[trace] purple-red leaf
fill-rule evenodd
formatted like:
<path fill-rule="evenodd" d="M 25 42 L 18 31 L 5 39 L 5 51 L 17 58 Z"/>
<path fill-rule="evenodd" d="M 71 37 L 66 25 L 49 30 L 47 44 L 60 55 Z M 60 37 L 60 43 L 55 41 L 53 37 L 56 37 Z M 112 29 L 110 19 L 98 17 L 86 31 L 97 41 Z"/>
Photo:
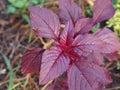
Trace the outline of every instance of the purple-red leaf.
<path fill-rule="evenodd" d="M 81 61 L 77 62 L 73 64 L 68 72 L 68 82 L 69 90 L 104 90 L 105 85 L 111 82 L 111 78 L 110 77 L 104 68 L 101 67 L 96 64 L 88 62 L 89 61 Z"/>
<path fill-rule="evenodd" d="M 63 43 L 67 45 L 71 44 L 72 40 L 73 42 L 74 30 L 73 32 L 74 29 L 72 21 L 71 20 L 69 21 L 68 22 L 65 26 L 64 30 L 62 32 L 60 37 L 61 41 L 61 43 Z"/>
<path fill-rule="evenodd" d="M 72 44 L 75 51 L 76 52 L 80 55 L 82 55 L 86 57 L 91 53 L 96 52 L 94 51 L 100 52 L 100 48 L 102 44 L 101 40 L 94 36 L 94 35 L 87 34 L 85 35 L 81 35 L 77 36 Z"/>
<path fill-rule="evenodd" d="M 40 74 L 40 84 L 44 84 L 51 80 L 52 80 L 63 74 L 68 68 L 69 64 L 69 60 L 67 56 L 65 56 L 62 50 L 58 47 L 55 47 L 55 46 L 49 49 L 50 50 L 45 51 L 42 58 L 42 62 Z"/>
<path fill-rule="evenodd" d="M 59 14 L 61 18 L 64 23 L 67 23 L 67 21 L 72 20 L 73 23 L 75 24 L 76 21 L 82 17 L 82 12 L 79 6 L 78 6 L 73 2 L 70 0 L 59 0 L 59 7 L 60 11 Z"/>
<path fill-rule="evenodd" d="M 38 73 L 39 75 L 41 63 L 42 57 L 42 53 L 43 55 L 44 50 L 40 48 L 35 48 L 31 50 L 28 50 L 24 55 L 22 59 L 22 61 L 21 72 L 25 74 L 28 73 Z"/>
<path fill-rule="evenodd" d="M 98 51 L 100 50 L 96 51 L 95 51 L 90 54 L 89 55 L 87 58 L 88 60 L 99 65 L 102 65 L 103 63 L 103 59 L 104 61 L 103 54 L 102 56 L 101 52 Z"/>
<path fill-rule="evenodd" d="M 100 22 L 104 20 L 106 20 L 110 18 L 114 15 L 115 11 L 115 10 L 112 5 L 111 0 L 96 0 L 94 4 L 93 11 L 93 22 L 96 23 Z"/>
<path fill-rule="evenodd" d="M 31 17 L 30 21 L 32 29 L 35 31 L 36 35 L 41 36 L 47 38 L 52 38 L 57 39 L 59 35 L 60 29 L 60 23 L 58 18 L 56 14 L 55 14 L 51 11 L 45 8 L 43 8 L 36 6 L 31 6 L 28 8 L 30 12 L 30 19 Z"/>
<path fill-rule="evenodd" d="M 93 25 L 92 20 L 91 18 L 81 18 L 83 19 L 79 19 L 75 25 L 75 33 L 79 34 L 88 33 L 91 29 Z"/>
<path fill-rule="evenodd" d="M 110 30 L 106 28 L 102 28 L 104 29 L 100 29 L 95 32 L 94 35 L 98 38 L 103 42 L 102 48 L 101 49 L 102 53 L 112 53 L 117 51 L 120 50 L 120 43 L 116 35 Z"/>

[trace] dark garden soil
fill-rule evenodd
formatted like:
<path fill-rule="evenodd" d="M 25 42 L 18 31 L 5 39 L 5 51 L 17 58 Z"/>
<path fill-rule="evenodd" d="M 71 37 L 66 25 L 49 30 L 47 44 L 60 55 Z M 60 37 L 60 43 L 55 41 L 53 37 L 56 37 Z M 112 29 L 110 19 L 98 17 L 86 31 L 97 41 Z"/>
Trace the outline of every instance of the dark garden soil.
<path fill-rule="evenodd" d="M 34 47 L 42 47 L 42 43 L 41 43 L 39 38 L 35 36 L 29 25 L 30 24 L 27 24 L 25 20 L 22 18 L 20 14 L 7 14 L 5 11 L 6 7 L 8 3 L 7 0 L 0 0 L 0 90 L 7 90 L 9 85 L 9 78 L 10 72 L 8 67 L 7 69 L 7 66 L 5 62 L 5 58 L 3 58 L 3 54 L 4 55 L 8 58 L 10 62 L 15 75 L 13 80 L 14 84 L 20 83 L 14 90 L 42 90 L 38 88 L 40 88 L 43 87 L 38 85 L 38 75 L 32 75 L 34 74 L 28 75 L 24 75 L 20 72 L 21 64 L 20 66 L 21 60 L 23 55 L 26 50 L 31 49 Z M 112 77 L 113 82 L 112 83 L 108 85 L 106 90 L 120 90 L 120 70 L 117 70 L 116 67 L 116 61 L 112 61 L 114 62 L 107 62 L 105 65 L 110 72 L 110 73 Z M 54 0 L 48 0 L 52 2 L 47 2 L 45 3 L 45 7 L 46 7 L 53 10 L 57 13 L 57 7 L 58 9 L 57 2 Z M 30 34 L 33 33 L 31 41 L 30 38 Z M 84 10 L 84 5 L 82 5 L 82 6 Z"/>

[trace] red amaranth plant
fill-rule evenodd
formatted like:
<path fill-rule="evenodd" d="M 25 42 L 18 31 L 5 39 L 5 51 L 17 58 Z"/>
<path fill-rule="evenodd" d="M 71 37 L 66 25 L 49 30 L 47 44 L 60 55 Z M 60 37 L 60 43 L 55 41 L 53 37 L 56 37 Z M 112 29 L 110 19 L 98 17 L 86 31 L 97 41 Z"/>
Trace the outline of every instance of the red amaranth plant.
<path fill-rule="evenodd" d="M 32 28 L 37 36 L 41 36 L 45 38 L 54 39 L 54 44 L 50 48 L 45 50 L 41 48 L 37 49 L 36 47 L 32 50 L 27 51 L 24 55 L 22 61 L 22 70 L 21 68 L 22 73 L 39 73 L 40 75 L 39 80 L 39 84 L 45 84 L 51 80 L 55 80 L 52 86 L 46 90 L 68 90 L 66 89 L 73 90 L 104 90 L 105 85 L 106 85 L 111 82 L 111 79 L 107 71 L 104 67 L 101 66 L 104 59 L 103 58 L 105 57 L 111 60 L 113 60 L 118 55 L 114 54 L 119 50 L 120 50 L 120 44 L 117 38 L 113 32 L 107 28 L 102 28 L 91 34 L 90 31 L 93 26 L 97 23 L 105 20 L 111 18 L 114 14 L 114 9 L 112 5 L 110 0 L 96 0 L 94 4 L 93 11 L 93 17 L 91 18 L 87 18 L 83 16 L 81 10 L 75 3 L 70 0 L 58 0 L 59 2 L 59 14 L 61 22 L 65 23 L 65 28 L 62 30 L 60 26 L 60 22 L 58 16 L 48 9 L 36 6 L 31 6 L 28 8 L 30 12 L 30 23 Z M 64 81 L 65 85 L 61 84 L 60 83 L 61 89 L 57 86 L 56 81 L 57 83 L 56 78 L 57 78 L 63 74 L 63 73 L 67 73 L 67 77 L 64 79 L 68 81 Z M 60 81 L 63 82 L 63 80 Z"/>

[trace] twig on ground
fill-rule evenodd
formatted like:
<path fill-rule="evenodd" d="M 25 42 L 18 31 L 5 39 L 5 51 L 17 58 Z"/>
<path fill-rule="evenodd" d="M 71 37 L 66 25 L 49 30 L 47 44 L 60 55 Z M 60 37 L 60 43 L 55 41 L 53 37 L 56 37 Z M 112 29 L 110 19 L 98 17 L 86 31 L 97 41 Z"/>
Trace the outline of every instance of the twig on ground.
<path fill-rule="evenodd" d="M 50 81 L 46 84 L 43 86 L 41 90 L 44 90 L 54 81 L 52 80 Z"/>
<path fill-rule="evenodd" d="M 29 74 L 26 75 L 26 80 L 24 86 L 24 90 L 26 88 L 27 84 L 28 84 L 31 77 L 31 75 Z"/>

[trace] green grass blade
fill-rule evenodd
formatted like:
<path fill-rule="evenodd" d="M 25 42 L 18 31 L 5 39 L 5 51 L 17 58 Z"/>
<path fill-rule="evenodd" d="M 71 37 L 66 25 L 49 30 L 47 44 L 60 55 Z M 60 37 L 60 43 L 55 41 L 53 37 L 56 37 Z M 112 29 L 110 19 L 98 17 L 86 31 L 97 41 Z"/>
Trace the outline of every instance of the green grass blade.
<path fill-rule="evenodd" d="M 20 85 L 21 85 L 21 82 L 18 83 L 13 85 L 11 89 L 13 90 L 14 89 Z"/>
<path fill-rule="evenodd" d="M 9 83 L 8 90 L 12 90 L 13 83 L 14 75 L 15 75 L 12 68 L 9 58 L 4 54 L 2 52 L 2 56 L 6 64 L 10 74 L 9 75 Z"/>
<path fill-rule="evenodd" d="M 28 43 L 30 43 L 32 41 L 33 33 L 32 29 L 30 29 L 30 35 L 29 33 Z"/>
<path fill-rule="evenodd" d="M 6 64 L 9 71 L 12 71 L 12 65 L 11 67 L 10 61 L 6 55 L 2 53 L 2 56 Z"/>

